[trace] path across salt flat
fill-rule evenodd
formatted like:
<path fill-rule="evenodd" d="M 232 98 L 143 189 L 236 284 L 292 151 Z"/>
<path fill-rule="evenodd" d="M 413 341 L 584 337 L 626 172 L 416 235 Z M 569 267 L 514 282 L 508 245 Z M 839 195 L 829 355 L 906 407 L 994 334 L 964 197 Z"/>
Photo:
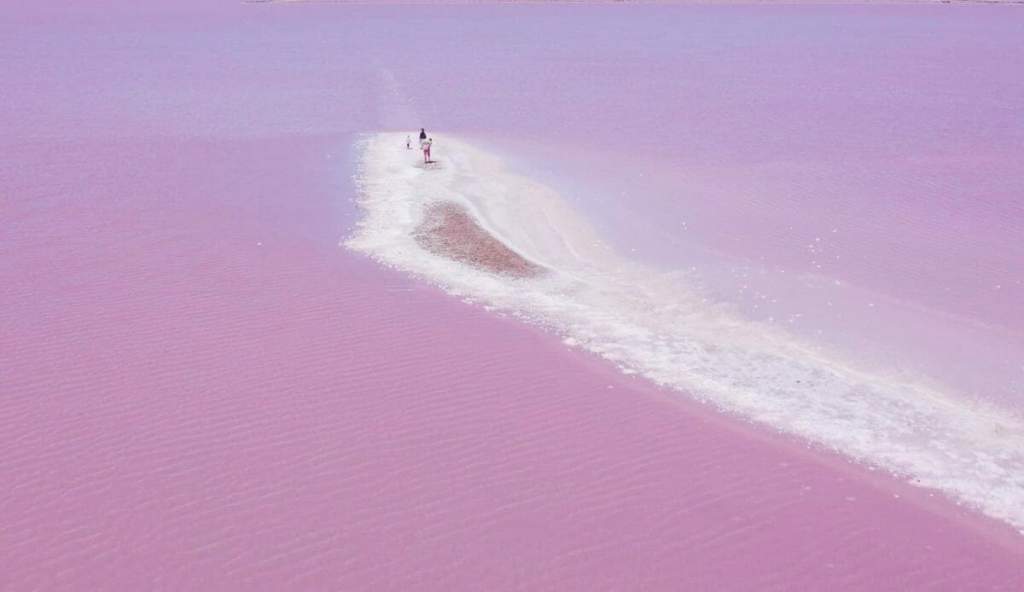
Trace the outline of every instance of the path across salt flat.
<path fill-rule="evenodd" d="M 1018 416 L 942 391 L 925 382 L 912 382 L 886 370 L 861 368 L 837 352 L 819 349 L 776 326 L 746 320 L 706 300 L 684 275 L 649 268 L 616 254 L 554 190 L 507 170 L 498 156 L 451 137 L 443 139 L 445 167 L 434 169 L 415 166 L 415 156 L 402 149 L 402 134 L 374 134 L 364 142 L 359 179 L 365 216 L 354 236 L 345 244 L 401 269 L 415 273 L 451 291 L 550 326 L 567 343 L 598 354 L 624 369 L 733 413 L 800 436 L 926 487 L 936 488 L 982 512 L 1024 530 L 1024 424 Z M 485 230 L 461 234 L 463 247 L 442 249 L 423 241 L 421 227 L 430 223 L 437 209 L 457 207 Z M 550 272 L 541 275 L 494 273 L 496 267 L 482 244 L 498 245 L 508 266 L 534 263 Z"/>

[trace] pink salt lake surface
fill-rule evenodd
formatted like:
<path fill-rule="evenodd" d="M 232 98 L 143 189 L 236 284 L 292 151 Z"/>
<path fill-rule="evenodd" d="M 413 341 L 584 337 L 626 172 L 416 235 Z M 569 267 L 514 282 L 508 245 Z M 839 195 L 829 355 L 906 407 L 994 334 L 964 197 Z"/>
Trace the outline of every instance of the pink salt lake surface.
<path fill-rule="evenodd" d="M 359 133 L 430 125 L 494 140 L 550 158 L 536 173 L 558 183 L 572 177 L 595 197 L 578 205 L 615 241 L 661 263 L 705 267 L 758 250 L 774 265 L 800 269 L 807 225 L 847 221 L 837 248 L 852 261 L 827 271 L 846 281 L 1003 330 L 970 343 L 1013 360 L 1020 350 L 1014 265 L 1020 262 L 1019 211 L 1021 128 L 1009 111 L 1024 95 L 1011 69 L 1021 56 L 1021 16 L 1002 7 L 441 7 L 168 3 L 165 7 L 51 4 L 7 10 L 0 20 L 0 57 L 5 79 L 0 124 L 0 579 L 0 590 L 247 589 L 418 589 L 1016 590 L 1024 587 L 1024 542 L 1010 527 L 831 453 L 718 413 L 564 346 L 546 331 L 493 314 L 337 246 L 359 217 L 352 177 Z M 777 195 L 700 209 L 702 224 L 680 211 L 663 146 L 669 145 L 711 195 Z M 945 380 L 984 390 L 976 369 L 1005 374 L 990 399 L 1019 410 L 1008 362 L 972 357 Z M 852 198 L 867 186 L 881 211 L 859 230 L 851 227 Z M 684 255 L 667 230 L 685 221 L 712 257 Z M 950 264 L 931 274 L 910 268 L 911 256 L 881 257 L 883 249 L 921 251 Z M 742 309 L 745 297 L 708 270 L 709 290 Z M 905 363 L 928 370 L 948 355 L 937 345 Z M 807 211 L 811 193 L 839 200 L 838 212 Z M 728 238 L 747 210 L 766 223 L 744 226 L 744 242 Z M 792 242 L 766 212 L 798 220 Z M 890 214 L 896 210 L 913 230 L 899 239 Z M 952 224 L 973 240 L 939 241 Z M 843 321 L 821 313 L 817 327 L 836 331 Z M 919 155 L 909 170 L 894 163 L 907 152 Z M 965 206 L 981 190 L 992 207 Z M 932 175 L 928 192 L 905 189 Z M 765 192 L 725 190 L 759 182 Z"/>

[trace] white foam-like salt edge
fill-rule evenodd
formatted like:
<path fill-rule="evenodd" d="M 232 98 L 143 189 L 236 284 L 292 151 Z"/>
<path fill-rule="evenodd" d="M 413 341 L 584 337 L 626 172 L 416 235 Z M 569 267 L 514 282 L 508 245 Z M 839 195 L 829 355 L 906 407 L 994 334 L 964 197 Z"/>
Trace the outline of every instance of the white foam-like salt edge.
<path fill-rule="evenodd" d="M 383 133 L 365 137 L 357 180 L 364 217 L 343 245 L 438 284 L 451 293 L 539 321 L 559 332 L 568 343 L 603 356 L 628 372 L 641 374 L 657 383 L 697 397 L 726 410 L 816 442 L 854 458 L 904 476 L 925 487 L 935 488 L 1024 532 L 1024 425 L 1019 418 L 945 393 L 931 386 L 856 367 L 835 353 L 825 353 L 772 326 L 745 320 L 707 302 L 687 285 L 686 276 L 651 269 L 616 254 L 554 190 L 505 170 L 499 158 L 458 139 L 445 137 L 434 145 L 441 162 L 425 168 L 418 150 L 405 150 L 405 134 Z M 413 236 L 428 203 L 448 200 L 465 206 L 484 229 L 518 253 L 551 271 L 540 278 L 512 280 L 424 251 Z"/>

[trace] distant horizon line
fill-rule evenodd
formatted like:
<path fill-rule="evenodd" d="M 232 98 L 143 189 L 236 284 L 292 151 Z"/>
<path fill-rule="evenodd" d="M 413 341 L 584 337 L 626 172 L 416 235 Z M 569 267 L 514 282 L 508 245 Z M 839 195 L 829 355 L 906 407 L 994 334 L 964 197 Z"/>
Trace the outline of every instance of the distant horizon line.
<path fill-rule="evenodd" d="M 1024 0 L 239 0 L 244 4 L 336 4 L 359 5 L 510 5 L 514 4 L 547 5 L 555 4 L 576 5 L 592 4 L 597 5 L 616 5 L 623 4 L 646 5 L 683 5 L 700 6 L 723 5 L 784 5 L 788 6 L 801 5 L 844 5 L 848 6 L 883 5 L 924 5 L 957 4 L 1018 5 L 1024 5 Z"/>
<path fill-rule="evenodd" d="M 904 5 L 969 4 L 1010 5 L 1024 5 L 1024 0 L 239 0 L 244 4 L 302 4 L 307 3 L 365 5 L 485 5 L 508 4 L 565 4 L 570 5 L 593 4 L 607 5 L 620 4 L 671 5 L 836 5 Z"/>

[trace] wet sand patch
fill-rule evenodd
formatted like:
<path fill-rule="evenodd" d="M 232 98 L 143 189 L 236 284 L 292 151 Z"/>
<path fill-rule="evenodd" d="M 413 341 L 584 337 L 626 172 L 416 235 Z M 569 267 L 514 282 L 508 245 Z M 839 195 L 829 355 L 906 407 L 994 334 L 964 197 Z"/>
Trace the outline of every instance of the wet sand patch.
<path fill-rule="evenodd" d="M 492 236 L 478 224 L 465 208 L 451 202 L 441 202 L 428 207 L 424 219 L 415 231 L 415 239 L 420 246 L 430 252 L 495 273 L 522 278 L 538 276 L 544 272 L 543 268 L 527 260 Z"/>

